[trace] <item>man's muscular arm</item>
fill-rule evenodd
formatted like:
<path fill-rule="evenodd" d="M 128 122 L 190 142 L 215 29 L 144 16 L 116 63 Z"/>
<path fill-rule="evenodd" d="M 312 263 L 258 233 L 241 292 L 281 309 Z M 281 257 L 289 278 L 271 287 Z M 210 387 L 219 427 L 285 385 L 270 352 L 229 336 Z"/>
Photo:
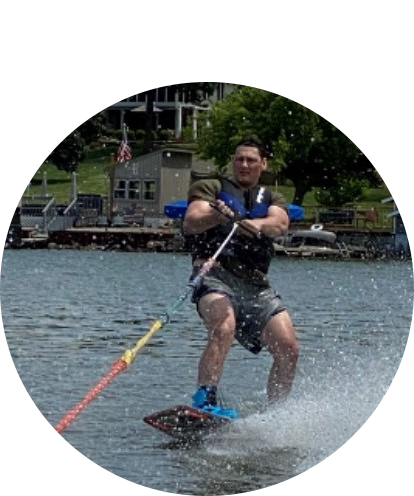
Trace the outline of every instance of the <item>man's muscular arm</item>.
<path fill-rule="evenodd" d="M 289 218 L 287 213 L 283 208 L 273 205 L 269 207 L 267 217 L 254 219 L 246 219 L 240 222 L 241 227 L 245 226 L 251 232 L 259 233 L 272 238 L 282 236 L 287 232 L 289 225 Z M 250 234 L 243 229 L 239 231 L 242 233 Z"/>
<path fill-rule="evenodd" d="M 215 207 L 210 206 L 210 203 L 204 200 L 194 200 L 189 205 L 183 223 L 183 230 L 185 234 L 199 234 L 220 224 L 229 222 L 234 215 L 233 211 L 228 207 L 221 200 L 217 200 L 213 203 Z"/>

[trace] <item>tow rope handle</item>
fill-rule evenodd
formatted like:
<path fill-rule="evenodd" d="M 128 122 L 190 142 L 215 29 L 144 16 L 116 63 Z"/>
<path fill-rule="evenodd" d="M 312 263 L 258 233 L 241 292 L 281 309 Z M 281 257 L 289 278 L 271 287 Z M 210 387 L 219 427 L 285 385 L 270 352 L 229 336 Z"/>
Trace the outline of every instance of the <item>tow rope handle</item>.
<path fill-rule="evenodd" d="M 209 206 L 213 209 L 215 210 L 223 216 L 234 224 L 238 226 L 243 230 L 244 230 L 253 236 L 258 238 L 259 240 L 262 236 L 261 232 L 256 232 L 243 225 L 238 221 L 239 222 L 234 222 L 234 221 L 233 217 L 223 212 L 218 208 L 216 204 L 209 202 Z"/>

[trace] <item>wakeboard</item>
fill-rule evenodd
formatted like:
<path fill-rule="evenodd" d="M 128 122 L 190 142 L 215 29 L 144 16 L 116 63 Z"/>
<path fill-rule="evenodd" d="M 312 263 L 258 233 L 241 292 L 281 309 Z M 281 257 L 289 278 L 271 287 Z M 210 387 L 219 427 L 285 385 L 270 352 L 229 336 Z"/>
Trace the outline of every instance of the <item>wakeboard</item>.
<path fill-rule="evenodd" d="M 231 420 L 227 418 L 222 417 L 199 410 L 189 406 L 180 405 L 158 412 L 154 413 L 143 418 L 144 422 L 157 429 L 177 439 L 196 439 L 208 434 L 219 428 L 223 427 L 230 424 Z"/>

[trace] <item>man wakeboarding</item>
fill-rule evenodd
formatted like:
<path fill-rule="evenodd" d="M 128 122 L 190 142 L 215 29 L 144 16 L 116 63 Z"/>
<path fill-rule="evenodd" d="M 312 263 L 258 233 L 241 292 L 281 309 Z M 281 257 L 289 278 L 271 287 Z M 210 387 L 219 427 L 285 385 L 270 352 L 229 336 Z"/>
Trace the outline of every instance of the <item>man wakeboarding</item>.
<path fill-rule="evenodd" d="M 190 188 L 188 198 L 189 205 L 183 223 L 183 232 L 192 242 L 193 278 L 225 239 L 234 223 L 240 225 L 236 233 L 226 245 L 215 264 L 194 290 L 192 300 L 207 330 L 207 343 L 199 362 L 198 377 L 198 387 L 192 398 L 192 407 L 209 414 L 229 419 L 237 419 L 237 410 L 220 407 L 217 401 L 217 390 L 226 357 L 235 338 L 251 353 L 256 354 L 266 347 L 273 359 L 267 385 L 268 401 L 272 403 L 286 397 L 293 382 L 299 352 L 295 330 L 287 310 L 282 304 L 280 295 L 271 287 L 267 275 L 273 254 L 273 238 L 283 235 L 288 230 L 289 220 L 284 200 L 281 195 L 267 190 L 259 185 L 260 174 L 267 168 L 267 152 L 257 139 L 245 139 L 237 144 L 232 161 L 233 176 L 229 178 L 200 180 L 193 183 Z"/>
<path fill-rule="evenodd" d="M 250 352 L 257 354 L 265 347 L 273 358 L 267 385 L 268 402 L 273 403 L 287 396 L 293 381 L 299 352 L 295 330 L 287 310 L 282 304 L 280 295 L 271 287 L 267 275 L 273 254 L 273 238 L 284 234 L 287 230 L 289 222 L 284 199 L 280 194 L 270 192 L 259 185 L 260 174 L 267 168 L 267 154 L 260 142 L 254 139 L 246 139 L 237 144 L 232 160 L 233 174 L 231 178 L 201 180 L 193 183 L 189 190 L 188 207 L 183 224 L 184 233 L 192 248 L 193 271 L 189 284 L 193 287 L 192 300 L 207 330 L 207 343 L 199 362 L 198 375 L 198 387 L 192 397 L 192 406 L 177 406 L 145 417 L 144 421 L 161 431 L 178 438 L 197 438 L 236 419 L 238 411 L 218 405 L 217 390 L 226 357 L 235 338 Z"/>

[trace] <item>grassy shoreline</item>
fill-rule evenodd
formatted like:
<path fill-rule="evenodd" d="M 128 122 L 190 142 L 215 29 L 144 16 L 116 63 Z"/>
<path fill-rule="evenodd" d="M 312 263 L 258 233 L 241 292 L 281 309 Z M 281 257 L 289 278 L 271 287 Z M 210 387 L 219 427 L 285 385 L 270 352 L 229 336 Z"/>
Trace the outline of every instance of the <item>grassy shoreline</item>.
<path fill-rule="evenodd" d="M 33 177 L 30 184 L 25 191 L 25 195 L 37 195 L 41 194 L 43 176 L 46 172 L 47 182 L 47 190 L 48 194 L 55 197 L 58 203 L 67 203 L 70 199 L 72 174 L 57 169 L 55 165 L 51 163 L 43 163 Z M 105 157 L 101 159 L 86 160 L 79 165 L 76 177 L 78 193 L 88 193 L 99 194 L 104 196 L 108 194 L 109 187 L 109 183 L 107 171 L 111 163 L 111 158 Z"/>
<path fill-rule="evenodd" d="M 109 183 L 107 171 L 112 162 L 112 157 L 103 157 L 99 159 L 87 159 L 79 165 L 77 173 L 77 181 L 78 193 L 84 193 L 99 194 L 103 196 L 108 195 L 109 189 Z M 71 174 L 57 169 L 55 165 L 51 163 L 43 163 L 32 178 L 30 186 L 25 190 L 25 195 L 37 195 L 41 194 L 43 173 L 46 173 L 48 186 L 48 193 L 56 198 L 57 203 L 68 203 L 71 192 Z M 355 202 L 355 208 L 362 209 L 369 209 L 382 204 L 381 199 L 391 196 L 385 185 L 381 188 L 367 188 L 365 191 L 365 197 L 362 201 Z M 282 185 L 277 188 L 279 192 L 283 194 L 287 202 L 291 203 L 295 189 L 291 186 L 286 186 Z M 306 194 L 303 204 L 304 206 L 317 207 L 318 203 L 315 198 L 315 191 L 313 190 Z"/>

